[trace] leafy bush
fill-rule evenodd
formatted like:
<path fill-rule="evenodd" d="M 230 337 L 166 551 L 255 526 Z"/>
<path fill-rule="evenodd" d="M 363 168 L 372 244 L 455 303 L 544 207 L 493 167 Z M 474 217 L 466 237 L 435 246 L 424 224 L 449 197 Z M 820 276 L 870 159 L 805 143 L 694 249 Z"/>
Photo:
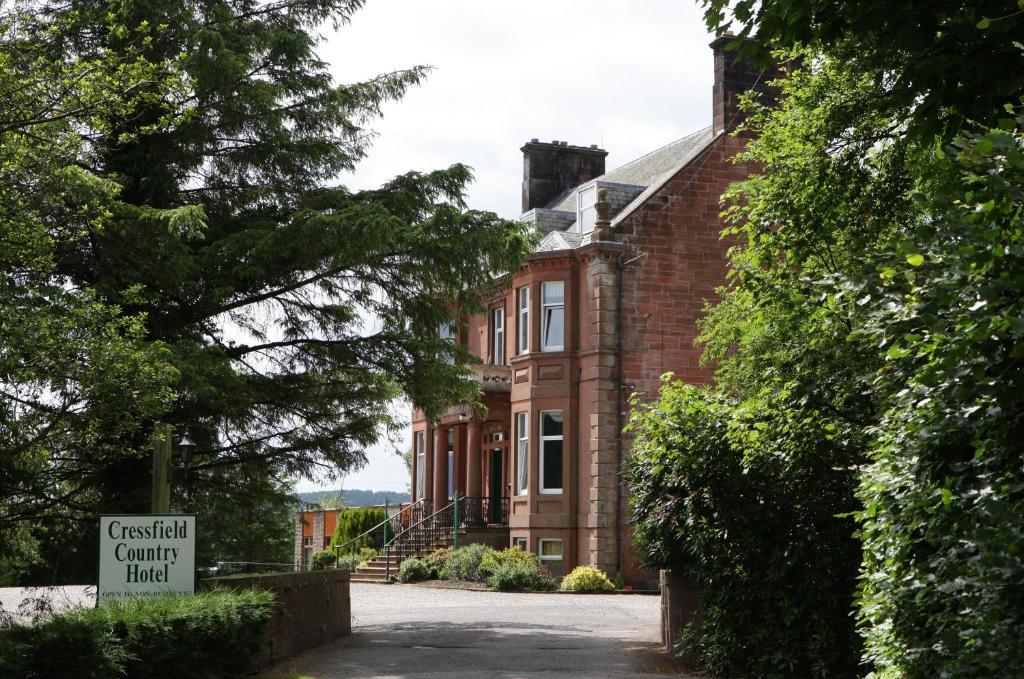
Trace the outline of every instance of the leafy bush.
<path fill-rule="evenodd" d="M 615 587 L 604 572 L 597 568 L 589 566 L 578 566 L 563 578 L 560 587 L 560 591 L 589 592 L 614 591 Z"/>
<path fill-rule="evenodd" d="M 931 183 L 933 215 L 884 267 L 913 270 L 893 283 L 869 279 L 862 289 L 851 289 L 851 299 L 872 299 L 875 310 L 866 329 L 875 345 L 886 348 L 886 363 L 876 382 L 893 394 L 879 426 L 873 464 L 866 468 L 860 492 L 864 565 L 859 615 L 867 633 L 867 655 L 882 676 L 935 677 L 1024 677 L 1024 467 L 1021 454 L 1024 429 L 1024 205 L 1024 106 L 1008 107 L 998 129 L 977 131 L 946 146 L 938 164 L 942 181 Z"/>
<path fill-rule="evenodd" d="M 484 576 L 488 576 L 494 573 L 499 566 L 509 563 L 518 563 L 535 569 L 539 567 L 539 561 L 536 555 L 522 550 L 518 548 L 514 547 L 499 551 L 493 551 L 488 553 L 483 557 L 479 566 L 479 570 Z"/>
<path fill-rule="evenodd" d="M 430 579 L 431 575 L 431 569 L 424 560 L 415 557 L 411 557 L 402 561 L 399 568 L 397 579 L 399 582 L 406 583 Z"/>
<path fill-rule="evenodd" d="M 452 552 L 452 548 L 440 548 L 428 555 L 425 560 L 431 571 L 431 578 L 435 579 L 440 578 L 445 563 Z"/>
<path fill-rule="evenodd" d="M 338 559 L 335 553 L 328 549 L 315 551 L 311 558 L 311 570 L 321 570 L 329 568 L 333 568 L 337 565 Z"/>
<path fill-rule="evenodd" d="M 358 537 L 383 521 L 387 517 L 383 507 L 352 507 L 338 512 L 338 524 L 334 530 L 334 534 L 331 538 L 331 547 L 340 546 Z M 371 533 L 355 543 L 356 548 L 368 547 L 375 548 L 380 546 L 373 541 L 379 538 Z M 383 531 L 379 537 L 383 539 Z"/>
<path fill-rule="evenodd" d="M 859 641 L 850 615 L 861 551 L 853 536 L 856 478 L 853 465 L 836 465 L 849 454 L 817 428 L 821 420 L 793 421 L 763 404 L 747 403 L 742 407 L 732 400 L 665 377 L 659 401 L 650 406 L 635 406 L 630 426 L 637 432 L 626 471 L 637 548 L 651 566 L 667 567 L 693 579 L 699 588 L 703 624 L 686 649 L 688 659 L 713 675 L 787 677 L 855 676 L 859 671 Z"/>
<path fill-rule="evenodd" d="M 453 550 L 448 556 L 441 570 L 441 578 L 447 580 L 480 581 L 485 580 L 480 571 L 480 564 L 485 556 L 494 552 L 493 548 L 482 544 L 473 544 Z"/>
<path fill-rule="evenodd" d="M 273 593 L 260 590 L 240 591 L 215 590 L 190 597 L 167 597 L 133 600 L 97 608 L 75 608 L 47 618 L 33 626 L 15 625 L 0 635 L 0 676 L 28 679 L 111 679 L 125 677 L 145 677 L 155 679 L 196 679 L 214 677 L 243 677 L 250 673 L 246 660 L 256 652 L 267 630 L 273 611 Z"/>
<path fill-rule="evenodd" d="M 487 580 L 488 586 L 497 591 L 554 591 L 558 585 L 556 578 L 545 569 L 535 564 L 530 564 L 523 561 L 510 559 L 494 565 Z"/>

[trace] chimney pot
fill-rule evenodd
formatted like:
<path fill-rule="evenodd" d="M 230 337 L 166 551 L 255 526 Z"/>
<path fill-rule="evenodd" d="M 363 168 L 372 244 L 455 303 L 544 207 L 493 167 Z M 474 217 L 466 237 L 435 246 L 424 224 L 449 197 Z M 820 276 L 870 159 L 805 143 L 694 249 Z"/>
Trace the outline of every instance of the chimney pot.
<path fill-rule="evenodd" d="M 571 145 L 566 141 L 553 140 L 550 144 L 537 143 L 535 139 L 522 147 L 523 159 L 522 212 L 545 207 L 566 190 L 591 180 L 605 173 L 606 151 L 594 145 L 590 147 Z"/>
<path fill-rule="evenodd" d="M 776 95 L 776 89 L 766 84 L 781 76 L 779 65 L 773 62 L 762 68 L 753 59 L 739 57 L 737 50 L 726 48 L 737 40 L 757 43 L 753 38 L 740 38 L 734 35 L 728 34 L 718 38 L 710 44 L 714 54 L 713 117 L 713 133 L 732 132 L 745 119 L 745 114 L 739 110 L 739 97 L 751 89 L 757 91 L 762 102 L 773 101 Z"/>

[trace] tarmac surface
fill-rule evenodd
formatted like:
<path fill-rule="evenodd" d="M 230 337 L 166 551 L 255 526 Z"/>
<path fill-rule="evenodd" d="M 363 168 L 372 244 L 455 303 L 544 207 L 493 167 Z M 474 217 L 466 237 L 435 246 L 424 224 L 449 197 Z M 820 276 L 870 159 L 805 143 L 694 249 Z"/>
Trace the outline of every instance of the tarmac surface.
<path fill-rule="evenodd" d="M 424 678 L 482 678 L 511 679 L 541 677 L 593 678 L 632 678 L 682 676 L 661 650 L 659 639 L 660 598 L 652 595 L 587 595 L 504 593 L 431 588 L 419 585 L 391 585 L 351 583 L 353 635 L 295 657 L 265 672 L 268 676 L 285 677 L 385 679 Z"/>

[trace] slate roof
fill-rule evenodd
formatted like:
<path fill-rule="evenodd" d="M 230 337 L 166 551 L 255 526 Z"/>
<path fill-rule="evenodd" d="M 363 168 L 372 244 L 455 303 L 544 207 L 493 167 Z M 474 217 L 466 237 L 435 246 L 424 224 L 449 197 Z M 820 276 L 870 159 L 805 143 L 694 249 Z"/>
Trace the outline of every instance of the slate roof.
<path fill-rule="evenodd" d="M 665 146 L 610 171 L 592 181 L 647 187 L 611 219 L 614 226 L 642 204 L 667 181 L 705 149 L 715 139 L 710 126 L 669 143 Z M 546 234 L 537 248 L 537 252 L 572 249 L 590 242 L 590 234 L 578 234 L 575 223 L 564 231 L 556 230 Z M 544 208 L 574 213 L 576 209 L 576 193 L 591 181 L 563 192 Z"/>

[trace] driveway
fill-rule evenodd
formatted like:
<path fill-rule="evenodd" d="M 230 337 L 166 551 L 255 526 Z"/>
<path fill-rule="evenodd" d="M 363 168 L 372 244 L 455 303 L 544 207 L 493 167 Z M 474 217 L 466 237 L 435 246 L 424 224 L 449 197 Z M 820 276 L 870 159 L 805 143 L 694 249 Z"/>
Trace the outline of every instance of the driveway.
<path fill-rule="evenodd" d="M 680 676 L 659 649 L 659 597 L 647 595 L 583 595 L 503 593 L 432 588 L 419 585 L 390 585 L 351 583 L 353 635 L 302 654 L 274 668 L 268 673 L 278 676 L 304 675 L 318 679 L 349 678 L 385 678 L 480 677 L 509 679 L 528 677 L 630 678 Z"/>

